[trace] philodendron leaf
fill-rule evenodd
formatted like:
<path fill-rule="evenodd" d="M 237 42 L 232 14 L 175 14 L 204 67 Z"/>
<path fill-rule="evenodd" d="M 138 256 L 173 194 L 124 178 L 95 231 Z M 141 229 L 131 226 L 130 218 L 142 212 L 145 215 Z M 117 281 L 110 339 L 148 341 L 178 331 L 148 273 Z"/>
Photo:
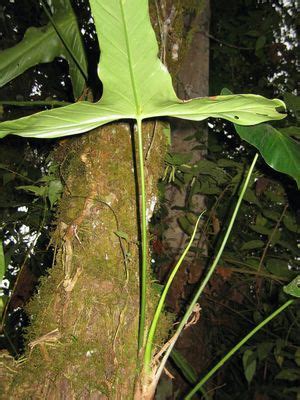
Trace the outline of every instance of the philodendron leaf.
<path fill-rule="evenodd" d="M 240 137 L 257 148 L 268 165 L 269 165 L 274 169 L 280 172 L 288 174 L 296 180 L 298 188 L 300 188 L 300 143 L 287 136 L 275 128 L 268 124 L 264 123 L 254 126 L 244 127 L 235 125 L 235 128 Z"/>
<path fill-rule="evenodd" d="M 83 101 L 68 106 L 41 112 L 15 120 L 0 123 L 0 138 L 9 134 L 13 134 L 24 137 L 49 138 L 61 137 L 85 132 L 97 127 L 121 118 L 126 118 L 122 114 L 112 113 L 112 109 L 103 108 L 97 103 L 91 103 Z"/>
<path fill-rule="evenodd" d="M 289 175 L 295 179 L 299 189 L 300 187 L 300 143 L 268 124 L 263 123 L 255 126 L 242 126 L 235 124 L 235 128 L 240 137 L 258 149 L 260 153 L 268 165 L 269 165 L 274 169 L 278 171 Z M 228 89 L 224 89 L 221 93 L 231 93 Z"/>
<path fill-rule="evenodd" d="M 8 121 L 0 124 L 0 138 L 10 133 L 22 136 L 48 138 L 80 133 L 118 119 L 132 119 L 139 120 L 162 116 L 168 116 L 199 121 L 209 117 L 224 118 L 242 125 L 250 125 L 260 123 L 272 119 L 283 119 L 285 107 L 283 102 L 277 99 L 271 100 L 255 95 L 233 95 L 194 99 L 187 101 L 178 99 L 173 88 L 171 78 L 166 68 L 157 57 L 158 48 L 153 29 L 150 22 L 148 10 L 148 0 L 90 0 L 92 12 L 101 47 L 101 61 L 99 67 L 99 76 L 103 84 L 103 97 L 96 103 L 82 102 L 62 108 L 43 112 L 14 121 Z"/>
<path fill-rule="evenodd" d="M 51 3 L 51 7 L 53 14 L 53 21 L 57 29 L 62 36 L 65 43 L 72 53 L 76 58 L 77 63 L 59 37 L 52 23 L 39 28 L 31 27 L 26 31 L 23 40 L 13 47 L 0 52 L 0 87 L 4 85 L 30 68 L 40 63 L 52 62 L 55 58 L 60 56 L 68 60 L 70 73 L 72 82 L 74 97 L 77 98 L 82 94 L 87 74 L 87 63 L 79 29 L 77 23 L 76 17 L 68 0 L 63 1 L 55 1 Z"/>

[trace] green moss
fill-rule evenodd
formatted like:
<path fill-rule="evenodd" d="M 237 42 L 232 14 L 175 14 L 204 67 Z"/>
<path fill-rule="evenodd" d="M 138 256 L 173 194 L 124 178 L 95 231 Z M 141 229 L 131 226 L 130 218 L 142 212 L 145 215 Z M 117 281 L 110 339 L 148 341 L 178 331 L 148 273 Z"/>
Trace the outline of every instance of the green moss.
<path fill-rule="evenodd" d="M 165 13 L 168 18 L 173 14 L 175 16 L 167 35 L 165 52 L 166 56 L 166 65 L 174 80 L 176 80 L 178 72 L 193 40 L 195 33 L 199 30 L 199 26 L 192 22 L 197 20 L 197 16 L 201 13 L 206 3 L 205 0 L 176 0 L 171 2 L 164 1 Z M 159 13 L 160 23 L 158 20 L 157 8 L 154 0 L 150 0 L 150 17 L 156 33 L 156 37 L 160 47 L 162 46 L 161 39 L 161 34 L 159 26 L 164 24 L 162 16 L 161 7 L 159 7 Z M 172 57 L 173 44 L 178 44 L 178 57 L 175 61 Z M 173 12 L 172 13 L 172 9 L 177 11 Z"/>
<path fill-rule="evenodd" d="M 38 293 L 27 307 L 33 321 L 27 335 L 29 342 L 38 341 L 27 353 L 28 362 L 24 364 L 15 378 L 12 395 L 14 399 L 38 398 L 34 388 L 39 387 L 49 390 L 59 391 L 61 387 L 68 387 L 68 391 L 78 399 L 83 393 L 97 391 L 112 400 L 120 392 L 124 393 L 123 398 L 131 399 L 137 372 L 137 341 L 139 302 L 139 258 L 135 176 L 132 171 L 134 166 L 132 159 L 132 143 L 128 126 L 124 124 L 116 124 L 63 143 L 54 153 L 54 159 L 61 164 L 65 190 L 57 213 L 58 217 L 53 239 L 57 246 L 55 265 L 50 271 L 48 276 L 43 278 Z M 156 183 L 161 173 L 166 146 L 161 124 L 150 122 L 144 125 L 145 154 L 149 155 L 146 165 L 148 198 L 157 197 Z M 158 296 L 153 287 L 148 288 L 148 325 L 158 300 Z M 161 345 L 170 328 L 170 320 L 163 319 L 156 342 Z M 73 290 L 66 292 L 64 288 L 66 264 L 70 266 L 70 278 L 75 278 Z M 57 328 L 60 336 L 52 342 L 45 341 L 45 335 Z M 129 240 L 120 239 L 115 231 L 124 231 Z M 130 253 L 130 257 L 126 257 L 126 269 L 124 254 Z M 153 280 L 149 271 L 148 281 Z"/>

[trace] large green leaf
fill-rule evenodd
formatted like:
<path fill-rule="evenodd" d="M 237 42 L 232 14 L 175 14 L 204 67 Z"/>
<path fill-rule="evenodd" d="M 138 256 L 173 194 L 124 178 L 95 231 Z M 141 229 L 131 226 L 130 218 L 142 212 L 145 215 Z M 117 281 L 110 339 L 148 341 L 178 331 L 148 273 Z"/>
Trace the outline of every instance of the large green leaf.
<path fill-rule="evenodd" d="M 68 106 L 37 113 L 30 116 L 21 118 L 17 120 L 7 121 L 0 124 L 0 138 L 9 134 L 13 134 L 25 137 L 48 138 L 52 138 L 65 136 L 82 133 L 115 120 L 126 117 L 124 115 L 115 113 L 112 109 L 101 106 L 97 103 L 91 103 L 83 101 Z"/>
<path fill-rule="evenodd" d="M 268 164 L 274 169 L 280 172 L 286 173 L 295 179 L 299 189 L 300 187 L 300 143 L 294 140 L 268 124 L 258 124 L 260 125 L 244 127 L 235 125 L 235 128 L 240 137 L 257 148 L 266 162 Z"/>
<path fill-rule="evenodd" d="M 70 73 L 72 82 L 74 97 L 77 98 L 82 94 L 87 74 L 87 63 L 79 29 L 77 23 L 76 17 L 70 4 L 69 0 L 51 1 L 51 7 L 53 15 L 52 20 L 55 26 L 51 23 L 40 28 L 30 27 L 25 33 L 23 40 L 13 47 L 0 52 L 0 87 L 4 85 L 30 68 L 40 63 L 52 62 L 55 58 L 60 56 L 68 60 Z M 60 40 L 59 33 L 64 40 Z"/>
<path fill-rule="evenodd" d="M 166 68 L 157 57 L 158 47 L 149 17 L 147 0 L 90 0 L 92 10 L 101 48 L 101 61 L 99 67 L 99 76 L 102 81 L 104 90 L 102 99 L 97 103 L 90 103 L 84 102 L 51 111 L 46 111 L 14 121 L 10 121 L 0 124 L 0 137 L 9 134 L 14 134 L 22 136 L 47 138 L 80 133 L 114 120 L 123 119 L 132 119 L 141 120 L 154 117 L 165 116 L 195 120 L 202 120 L 210 116 L 223 118 L 244 125 L 251 125 L 273 119 L 281 119 L 285 117 L 282 113 L 285 109 L 284 103 L 279 100 L 269 100 L 260 96 L 252 95 L 233 95 L 202 98 L 185 101 L 178 99 L 173 88 L 171 78 Z"/>

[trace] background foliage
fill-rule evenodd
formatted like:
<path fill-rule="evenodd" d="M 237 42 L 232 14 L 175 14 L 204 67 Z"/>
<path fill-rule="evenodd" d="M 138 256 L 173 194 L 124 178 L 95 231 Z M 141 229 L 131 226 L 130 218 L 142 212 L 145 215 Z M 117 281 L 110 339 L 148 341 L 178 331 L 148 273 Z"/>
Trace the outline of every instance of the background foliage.
<path fill-rule="evenodd" d="M 299 273 L 299 211 L 300 198 L 295 183 L 288 178 L 271 170 L 261 161 L 254 174 L 234 228 L 216 274 L 201 303 L 201 330 L 205 329 L 204 345 L 209 347 L 210 359 L 199 365 L 202 355 L 199 331 L 186 333 L 186 341 L 198 334 L 199 342 L 190 352 L 185 350 L 184 343 L 179 348 L 186 359 L 181 361 L 177 353 L 173 360 L 185 378 L 192 383 L 196 376 L 202 375 L 213 365 L 248 331 L 285 300 L 281 286 Z M 271 97 L 275 95 L 284 98 L 289 108 L 289 116 L 285 121 L 271 125 L 282 128 L 297 140 L 299 136 L 299 101 L 296 84 L 299 65 L 297 35 L 297 2 L 249 1 L 212 2 L 211 43 L 211 75 L 210 89 L 212 94 L 217 93 L 225 86 L 237 93 L 247 91 Z M 190 234 L 195 221 L 193 196 L 199 194 L 206 195 L 207 211 L 202 233 L 206 238 L 209 253 L 205 254 L 195 246 L 192 261 L 186 268 L 183 284 L 178 285 L 183 292 L 174 294 L 169 301 L 169 308 L 178 312 L 186 302 L 220 240 L 238 190 L 245 168 L 254 151 L 238 139 L 231 124 L 220 121 L 209 123 L 208 155 L 206 160 L 191 165 L 189 156 L 178 154 L 169 154 L 166 162 L 165 183 L 181 187 L 188 182 L 190 190 L 186 194 L 186 205 L 179 220 L 182 229 Z M 291 399 L 300 397 L 297 381 L 299 377 L 299 309 L 294 307 L 276 319 L 263 331 L 255 336 L 238 356 L 234 357 L 222 370 L 210 386 L 214 399 Z M 154 229 L 154 247 L 156 251 L 159 274 L 164 277 L 171 261 L 166 255 L 168 250 L 164 240 L 164 228 L 168 221 L 167 206 L 161 209 L 158 222 Z M 195 150 L 203 148 L 203 135 L 200 130 L 196 135 L 199 144 Z"/>

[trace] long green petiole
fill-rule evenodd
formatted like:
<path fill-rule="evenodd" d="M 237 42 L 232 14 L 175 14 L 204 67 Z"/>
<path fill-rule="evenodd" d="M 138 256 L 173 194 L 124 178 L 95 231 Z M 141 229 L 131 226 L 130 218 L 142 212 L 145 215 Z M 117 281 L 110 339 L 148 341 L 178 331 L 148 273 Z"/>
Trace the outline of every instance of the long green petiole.
<path fill-rule="evenodd" d="M 258 325 L 252 330 L 235 346 L 207 373 L 189 393 L 185 396 L 184 400 L 188 400 L 192 399 L 192 397 L 197 391 L 201 390 L 203 385 L 210 379 L 212 375 L 216 373 L 218 369 L 240 349 L 254 334 L 262 328 L 274 318 L 294 302 L 294 300 L 289 300 L 280 307 L 270 315 L 266 318 Z"/>
<path fill-rule="evenodd" d="M 192 244 L 196 234 L 199 222 L 204 212 L 204 210 L 200 215 L 197 220 L 191 237 L 188 244 L 172 271 L 169 277 L 162 293 L 153 318 L 148 335 L 145 348 L 144 361 L 144 368 L 146 373 L 150 371 L 151 367 L 151 363 L 153 348 L 153 343 L 154 337 L 156 330 L 158 321 L 161 314 L 167 293 L 176 274 Z"/>
<path fill-rule="evenodd" d="M 156 374 L 155 380 L 158 382 L 166 363 L 169 356 L 181 332 L 184 328 L 190 317 L 199 298 L 207 284 L 213 273 L 219 261 L 224 249 L 230 234 L 233 226 L 240 206 L 245 192 L 249 183 L 254 167 L 258 157 L 258 154 L 256 154 L 253 160 L 244 183 L 232 216 L 225 234 L 220 247 L 215 258 L 204 279 L 194 296 L 190 304 L 175 333 L 167 350 L 164 355 Z"/>
<path fill-rule="evenodd" d="M 144 342 L 145 319 L 146 313 L 146 294 L 147 286 L 146 288 L 147 265 L 147 230 L 146 207 L 146 196 L 145 185 L 144 162 L 143 148 L 142 127 L 142 123 L 141 119 L 137 119 L 138 148 L 139 168 L 140 181 L 139 184 L 141 199 L 140 204 L 141 216 L 140 214 L 141 224 L 141 254 L 142 260 L 141 260 L 140 283 L 140 308 L 139 323 L 138 346 L 138 350 L 142 349 Z"/>

